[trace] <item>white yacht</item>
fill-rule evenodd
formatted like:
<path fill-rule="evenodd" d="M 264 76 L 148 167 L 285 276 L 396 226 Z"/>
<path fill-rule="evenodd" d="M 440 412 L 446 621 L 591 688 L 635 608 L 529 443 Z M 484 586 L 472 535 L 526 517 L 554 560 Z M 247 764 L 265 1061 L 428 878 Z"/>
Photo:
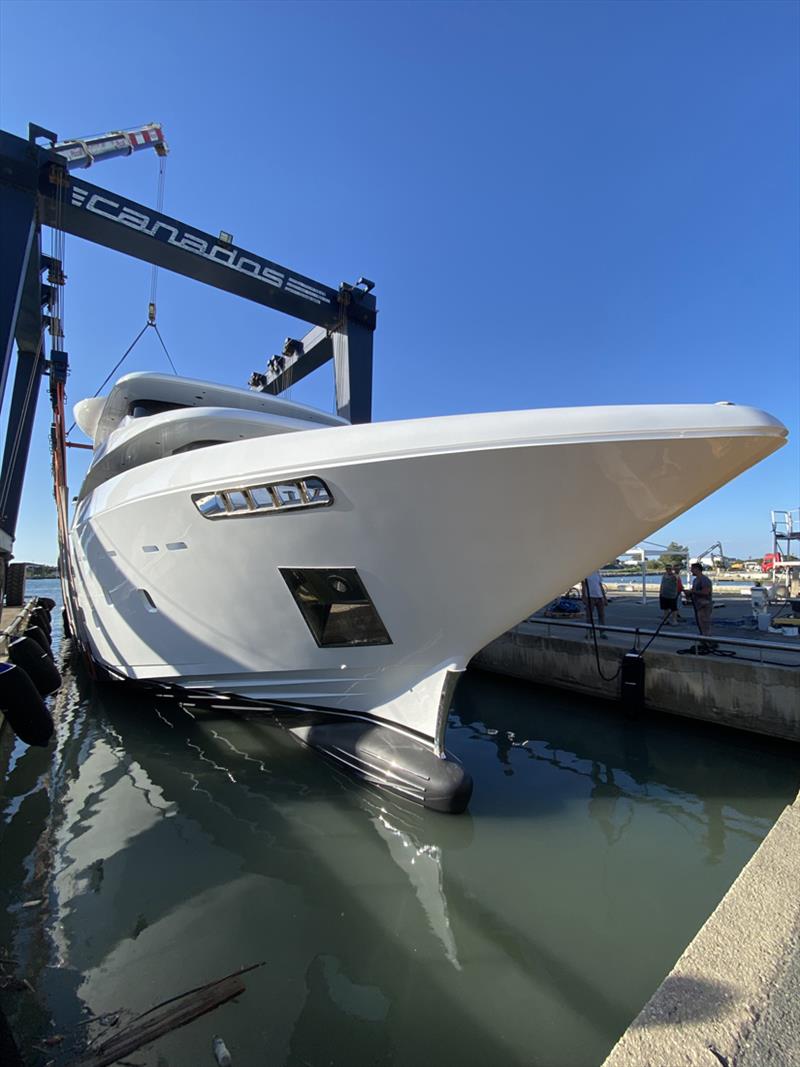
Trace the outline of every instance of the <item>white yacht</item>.
<path fill-rule="evenodd" d="M 267 394 L 153 373 L 139 373 L 120 378 L 107 397 L 83 401 L 74 409 L 79 426 L 94 442 L 94 458 L 78 497 L 71 533 L 66 588 L 73 631 L 93 659 L 112 676 L 222 699 L 245 698 L 297 715 L 296 734 L 365 777 L 441 810 L 461 810 L 472 788 L 466 770 L 445 754 L 444 737 L 453 685 L 475 652 L 586 574 L 642 539 L 784 444 L 786 427 L 764 412 L 731 404 L 543 409 L 351 425 L 341 419 Z"/>

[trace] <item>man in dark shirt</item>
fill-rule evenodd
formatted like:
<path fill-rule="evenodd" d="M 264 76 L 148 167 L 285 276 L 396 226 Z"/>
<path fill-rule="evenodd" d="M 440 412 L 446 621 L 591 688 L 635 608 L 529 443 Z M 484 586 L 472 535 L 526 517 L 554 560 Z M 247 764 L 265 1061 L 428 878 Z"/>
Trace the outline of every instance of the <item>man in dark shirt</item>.
<path fill-rule="evenodd" d="M 712 602 L 713 586 L 711 581 L 703 572 L 703 566 L 698 562 L 691 565 L 692 580 L 691 597 L 696 613 L 698 626 L 703 636 L 709 636 L 711 632 L 712 613 L 713 609 Z"/>

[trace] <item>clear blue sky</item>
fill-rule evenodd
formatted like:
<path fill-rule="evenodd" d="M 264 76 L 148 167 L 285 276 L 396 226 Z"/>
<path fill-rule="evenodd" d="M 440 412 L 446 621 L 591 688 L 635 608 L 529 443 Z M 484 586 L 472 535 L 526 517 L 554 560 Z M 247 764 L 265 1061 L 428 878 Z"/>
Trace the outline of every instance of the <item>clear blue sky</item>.
<path fill-rule="evenodd" d="M 761 552 L 769 548 L 769 509 L 800 504 L 799 67 L 800 5 L 786 2 L 340 3 L 18 3 L 2 5 L 1 127 L 23 136 L 32 120 L 68 138 L 158 120 L 169 139 L 166 212 L 209 231 L 232 231 L 237 243 L 332 285 L 364 274 L 376 280 L 379 306 L 374 403 L 375 419 L 527 407 L 729 399 L 766 408 L 790 426 L 791 444 L 656 536 L 687 541 L 696 552 L 719 538 L 731 553 Z M 158 322 L 180 372 L 241 385 L 302 323 L 161 271 Z M 145 321 L 150 267 L 68 237 L 65 345 L 71 357 L 70 401 L 92 394 Z M 18 559 L 54 560 L 55 530 L 47 447 L 48 404 L 43 391 L 16 546 Z M 156 196 L 157 162 L 150 152 L 96 166 L 90 180 L 148 203 Z M 326 368 L 294 389 L 293 398 L 332 408 L 332 373 Z M 151 330 L 124 369 L 168 369 Z M 71 483 L 77 487 L 86 459 L 72 452 Z"/>

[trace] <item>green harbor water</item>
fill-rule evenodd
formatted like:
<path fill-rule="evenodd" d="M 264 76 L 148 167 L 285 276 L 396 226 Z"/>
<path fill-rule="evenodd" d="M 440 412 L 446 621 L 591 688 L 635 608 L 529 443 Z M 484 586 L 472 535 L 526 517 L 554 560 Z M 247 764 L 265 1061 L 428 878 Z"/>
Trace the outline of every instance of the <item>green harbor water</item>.
<path fill-rule="evenodd" d="M 256 716 L 191 715 L 118 686 L 97 686 L 78 670 L 53 700 L 58 740 L 47 750 L 27 749 L 5 734 L 0 744 L 0 945 L 8 958 L 2 1003 L 29 1065 L 72 1064 L 90 1036 L 110 1034 L 108 1013 L 133 1013 L 251 963 L 266 963 L 246 976 L 243 996 L 126 1058 L 142 1067 L 213 1067 L 212 1038 L 221 1034 L 237 1067 L 484 1067 L 488 1064 L 585 1067 L 599 1063 L 719 901 L 800 785 L 800 753 L 790 745 L 661 716 L 629 721 L 614 706 L 473 671 L 464 676 L 454 698 L 447 744 L 471 769 L 476 789 L 466 816 L 430 813 L 362 786 Z M 28 593 L 54 595 L 55 582 L 29 582 Z"/>

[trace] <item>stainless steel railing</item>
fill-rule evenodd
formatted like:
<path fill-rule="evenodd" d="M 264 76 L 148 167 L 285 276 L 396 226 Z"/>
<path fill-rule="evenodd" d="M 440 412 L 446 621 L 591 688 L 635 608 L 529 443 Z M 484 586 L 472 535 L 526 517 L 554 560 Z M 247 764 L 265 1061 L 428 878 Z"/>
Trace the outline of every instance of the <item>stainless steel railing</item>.
<path fill-rule="evenodd" d="M 8 645 L 12 639 L 20 634 L 29 621 L 29 617 L 35 605 L 35 597 L 27 601 L 24 605 L 20 607 L 19 612 L 3 630 L 0 630 L 0 660 L 6 659 L 8 655 Z"/>
<path fill-rule="evenodd" d="M 699 641 L 712 642 L 717 645 L 742 647 L 759 653 L 759 661 L 763 663 L 765 651 L 779 652 L 788 654 L 790 658 L 797 657 L 797 665 L 800 665 L 800 638 L 792 638 L 782 642 L 730 637 L 724 635 L 714 634 L 709 637 L 703 637 L 696 631 L 667 632 L 662 629 L 657 635 L 656 640 L 688 642 L 696 645 Z M 564 636 L 560 634 L 555 635 L 551 633 L 551 628 L 559 628 L 560 630 L 591 631 L 592 627 L 588 622 L 561 620 L 533 616 L 518 625 L 542 627 L 546 630 L 546 636 Z M 653 628 L 605 625 L 601 627 L 597 625 L 597 629 L 610 634 L 631 635 L 635 640 L 634 647 L 638 647 L 640 637 L 647 639 L 656 635 L 657 630 Z M 783 665 L 790 666 L 796 665 L 791 662 Z"/>

